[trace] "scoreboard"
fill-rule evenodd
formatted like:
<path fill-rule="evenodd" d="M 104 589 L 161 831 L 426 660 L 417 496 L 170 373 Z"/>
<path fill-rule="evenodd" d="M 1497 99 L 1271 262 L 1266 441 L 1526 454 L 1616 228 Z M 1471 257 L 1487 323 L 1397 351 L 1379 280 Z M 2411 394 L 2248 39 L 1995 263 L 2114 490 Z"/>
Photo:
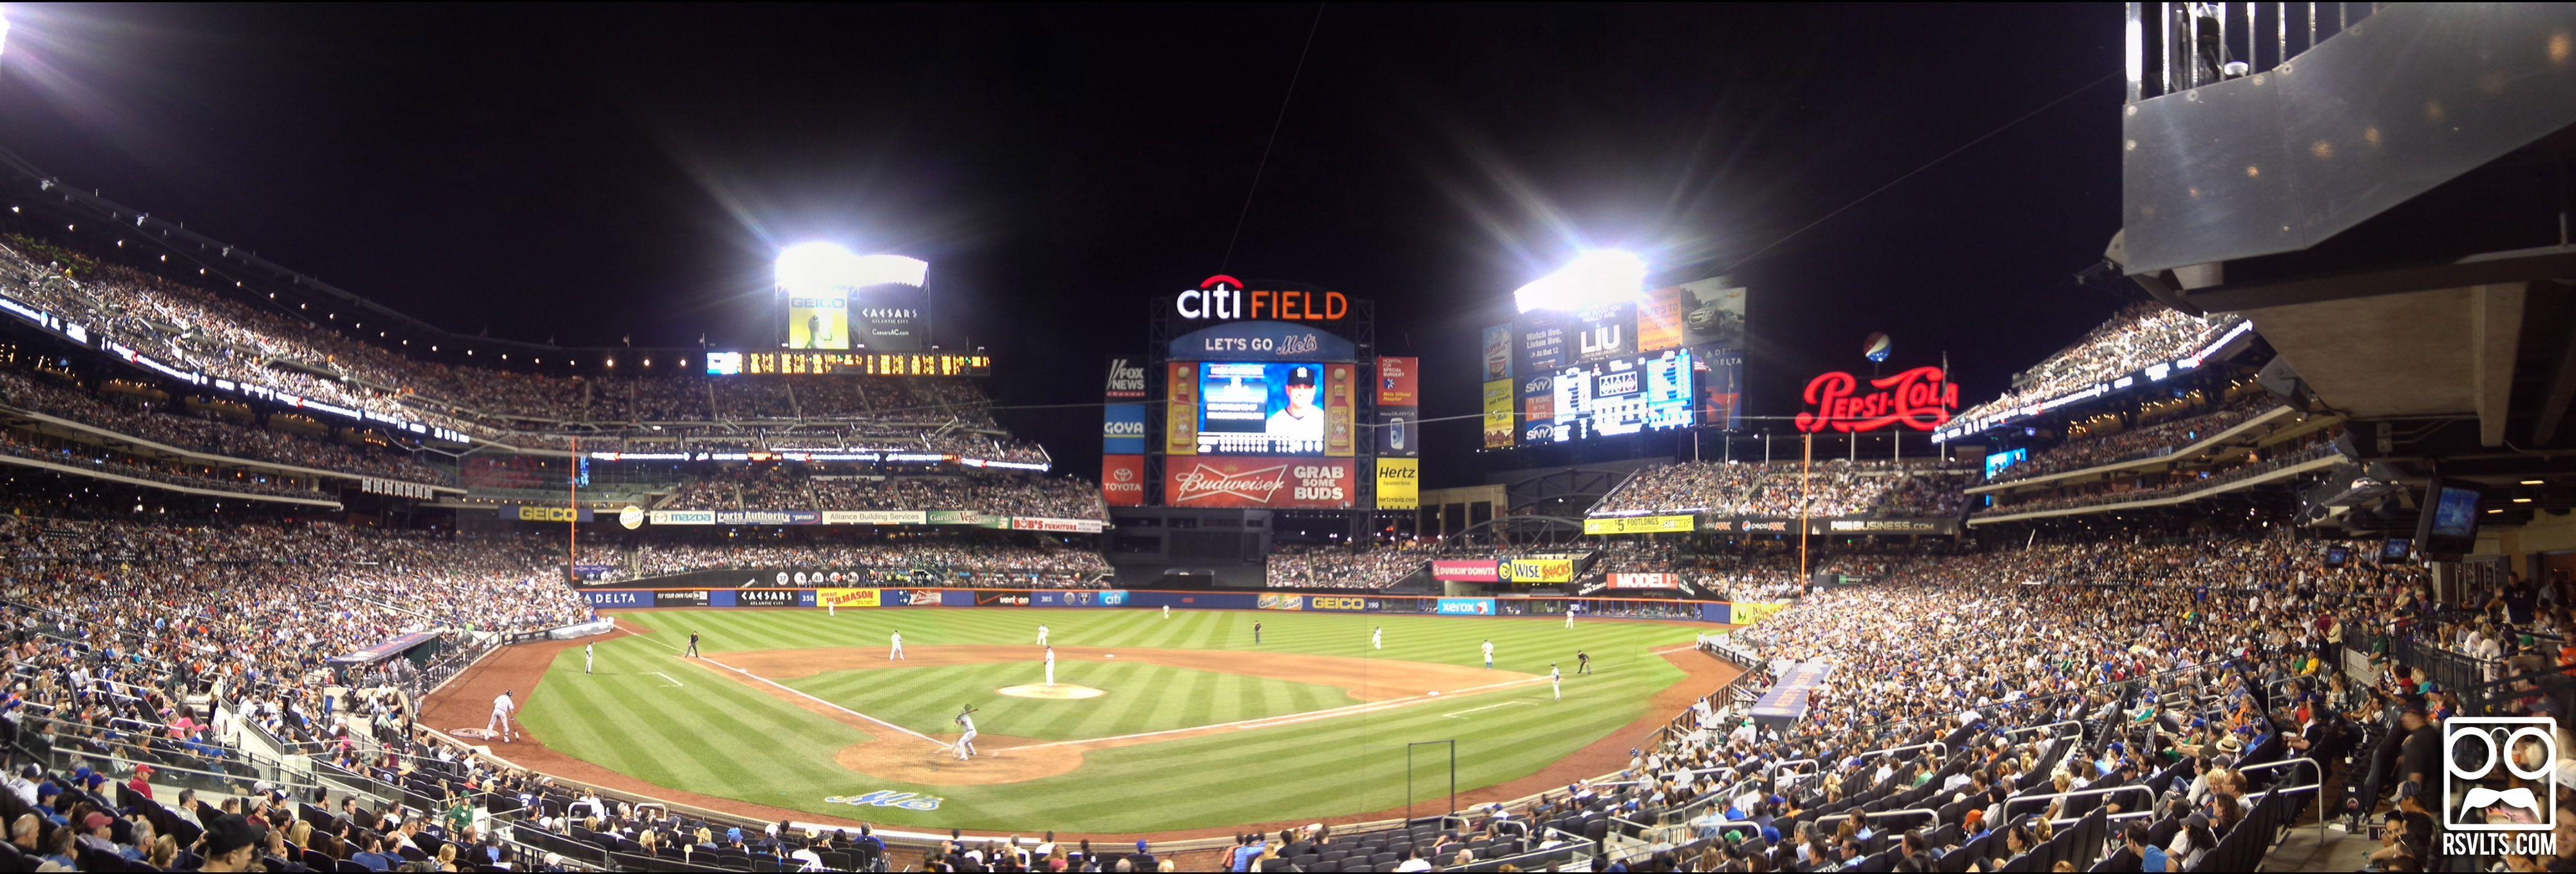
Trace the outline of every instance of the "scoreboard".
<path fill-rule="evenodd" d="M 815 350 L 790 350 L 750 352 L 709 352 L 705 357 L 708 376 L 758 375 L 823 375 L 957 377 L 981 377 L 990 375 L 991 357 L 985 354 L 922 352 L 871 353 Z"/>

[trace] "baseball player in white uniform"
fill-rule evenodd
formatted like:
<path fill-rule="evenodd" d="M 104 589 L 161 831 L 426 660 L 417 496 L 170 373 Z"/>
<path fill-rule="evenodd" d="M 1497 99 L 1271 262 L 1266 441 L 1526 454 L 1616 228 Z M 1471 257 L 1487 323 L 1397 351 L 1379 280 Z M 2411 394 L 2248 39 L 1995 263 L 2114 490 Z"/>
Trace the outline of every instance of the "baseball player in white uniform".
<path fill-rule="evenodd" d="M 507 690 L 494 700 L 491 718 L 487 725 L 486 734 L 505 742 L 514 741 L 516 734 L 511 724 L 511 717 L 516 709 L 513 694 L 514 690 Z"/>
<path fill-rule="evenodd" d="M 1483 642 L 1481 647 L 1485 668 L 1489 670 L 1493 667 L 1494 658 L 1493 660 L 1494 647 L 1488 638 Z"/>
<path fill-rule="evenodd" d="M 1383 645 L 1382 641 L 1383 631 L 1382 627 L 1373 628 L 1372 637 L 1372 649 L 1383 650 Z"/>
<path fill-rule="evenodd" d="M 1562 700 L 1561 685 L 1561 673 L 1556 664 L 1552 663 L 1550 677 L 1552 691 L 1554 695 L 1554 700 Z"/>
<path fill-rule="evenodd" d="M 1055 686 L 1055 674 L 1056 658 L 1051 647 L 1047 647 L 1044 656 L 1045 678 L 1045 685 L 1050 688 Z"/>
<path fill-rule="evenodd" d="M 968 707 L 961 711 L 955 721 L 964 729 L 955 747 L 960 762 L 969 759 L 974 753 L 973 741 L 978 733 L 971 717 L 974 708 Z"/>
<path fill-rule="evenodd" d="M 1161 612 L 1162 618 L 1167 620 L 1170 615 L 1170 607 L 1166 604 L 1161 607 Z"/>
<path fill-rule="evenodd" d="M 889 660 L 905 660 L 902 638 L 900 632 L 896 631 L 891 634 L 891 647 Z"/>
<path fill-rule="evenodd" d="M 1570 630 L 1574 627 L 1574 623 L 1576 612 L 1575 605 L 1569 604 L 1566 610 L 1566 628 Z"/>
<path fill-rule="evenodd" d="M 593 644 L 586 643 L 584 647 L 585 667 L 585 675 L 593 674 L 594 656 Z"/>
<path fill-rule="evenodd" d="M 1042 624 L 1038 627 L 1037 638 L 1037 645 L 1043 647 L 1048 646 L 1049 632 L 1048 626 Z"/>

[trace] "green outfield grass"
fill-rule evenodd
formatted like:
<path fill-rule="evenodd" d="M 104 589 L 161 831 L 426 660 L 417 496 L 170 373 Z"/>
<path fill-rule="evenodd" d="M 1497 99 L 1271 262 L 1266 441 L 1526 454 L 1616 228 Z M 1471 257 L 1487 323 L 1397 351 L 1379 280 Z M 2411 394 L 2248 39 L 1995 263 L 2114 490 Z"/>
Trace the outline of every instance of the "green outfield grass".
<path fill-rule="evenodd" d="M 598 643 L 598 676 L 584 676 L 578 648 L 560 656 L 522 714 L 530 733 L 560 751 L 660 785 L 766 805 L 900 826 L 1103 833 L 1140 833 L 1364 814 L 1406 805 L 1407 742 L 1456 740 L 1460 792 L 1529 775 L 1645 715 L 1652 697 L 1684 676 L 1651 652 L 1692 641 L 1693 627 L 1586 619 L 1569 631 L 1558 621 L 1314 613 L 1120 610 L 936 609 L 741 611 L 718 609 L 626 614 L 619 624 L 654 632 Z M 889 633 L 900 629 L 910 649 L 956 644 L 1029 645 L 1044 622 L 1056 646 L 1251 651 L 1254 621 L 1266 625 L 1261 651 L 1366 658 L 1397 672 L 1408 661 L 1480 666 L 1479 641 L 1493 639 L 1498 669 L 1543 675 L 1557 661 L 1569 675 L 1562 703 L 1541 683 L 1254 730 L 1089 751 L 1079 771 L 1003 786 L 924 786 L 862 776 L 837 765 L 833 757 L 859 739 L 855 730 L 767 690 L 717 677 L 676 657 L 692 630 L 706 655 L 856 646 L 882 653 Z M 839 671 L 782 682 L 817 698 L 919 731 L 943 734 L 961 699 L 976 702 L 984 734 L 1054 741 L 1084 740 L 1328 709 L 1356 703 L 1340 688 L 1146 665 L 1060 662 L 1058 680 L 1104 689 L 1105 697 L 1070 702 L 1004 698 L 991 690 L 1041 680 L 1036 663 Z M 1445 803 L 1448 755 L 1416 752 L 1413 792 L 1417 802 Z M 826 803 L 879 790 L 921 793 L 943 799 L 935 812 Z M 1571 677 L 1577 648 L 1593 655 L 1595 675 Z M 1386 649 L 1369 649 L 1370 628 L 1384 626 Z"/>

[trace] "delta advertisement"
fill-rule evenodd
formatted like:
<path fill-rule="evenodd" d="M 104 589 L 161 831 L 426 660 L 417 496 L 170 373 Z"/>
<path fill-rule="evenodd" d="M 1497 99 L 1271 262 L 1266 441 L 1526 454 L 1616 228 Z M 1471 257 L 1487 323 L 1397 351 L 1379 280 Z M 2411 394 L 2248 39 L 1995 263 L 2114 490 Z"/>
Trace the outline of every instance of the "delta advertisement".
<path fill-rule="evenodd" d="M 1483 446 L 1488 449 L 1511 448 L 1514 444 L 1513 380 L 1502 379 L 1486 382 L 1483 387 Z"/>
<path fill-rule="evenodd" d="M 1377 462 L 1377 485 L 1376 494 L 1378 510 L 1419 510 L 1419 460 L 1410 458 L 1379 458 Z"/>
<path fill-rule="evenodd" d="M 1492 560 L 1436 560 L 1431 563 L 1435 580 L 1447 582 L 1499 582 L 1502 578 L 1497 562 Z"/>
<path fill-rule="evenodd" d="M 1167 461 L 1164 494 L 1168 506 L 1252 508 L 1353 509 L 1356 490 L 1354 459 L 1255 457 L 1219 458 L 1202 456 Z"/>
<path fill-rule="evenodd" d="M 1145 500 L 1146 466 L 1142 455 L 1104 455 L 1101 479 L 1102 497 L 1108 506 L 1144 506 Z"/>
<path fill-rule="evenodd" d="M 1696 529 L 1697 517 L 1690 515 L 1652 516 L 1601 518 L 1585 519 L 1584 534 L 1593 535 L 1659 533 L 1687 533 Z"/>
<path fill-rule="evenodd" d="M 1566 583 L 1573 581 L 1575 561 L 1571 559 L 1548 559 L 1516 558 L 1503 562 L 1502 575 L 1506 581 L 1517 583 Z"/>

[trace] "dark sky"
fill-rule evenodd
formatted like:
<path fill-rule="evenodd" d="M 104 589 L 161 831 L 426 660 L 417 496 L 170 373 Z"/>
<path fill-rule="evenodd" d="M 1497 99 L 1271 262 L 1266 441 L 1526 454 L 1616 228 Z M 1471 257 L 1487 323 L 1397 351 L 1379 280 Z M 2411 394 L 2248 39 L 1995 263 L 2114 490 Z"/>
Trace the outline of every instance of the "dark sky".
<path fill-rule="evenodd" d="M 533 340 L 753 346 L 768 339 L 765 281 L 777 246 L 818 238 L 928 259 L 942 334 L 996 350 L 995 396 L 1005 404 L 1096 402 L 1103 355 L 1143 352 L 1148 304 L 1216 272 L 1310 282 L 1378 300 L 1381 352 L 1425 356 L 1427 417 L 1474 412 L 1477 327 L 1507 315 L 1509 291 L 1588 245 L 1635 248 L 1666 269 L 1727 264 L 2090 81 L 2094 86 L 1765 253 L 1736 271 L 1752 290 L 1752 411 L 1785 416 L 1814 372 L 1860 368 L 1863 335 L 1891 332 L 1899 366 L 1951 360 L 1972 404 L 2115 309 L 2115 292 L 2074 283 L 2117 229 L 2119 97 L 2119 6 L 1327 6 L 1234 255 L 1223 256 L 1317 6 L 998 7 L 20 6 L 0 70 L 0 142 L 55 175 L 448 328 Z M 1097 415 L 1004 412 L 1004 422 L 1053 449 L 1069 473 L 1097 472 Z M 1428 428 L 1430 486 L 1465 480 L 1474 422 Z"/>

